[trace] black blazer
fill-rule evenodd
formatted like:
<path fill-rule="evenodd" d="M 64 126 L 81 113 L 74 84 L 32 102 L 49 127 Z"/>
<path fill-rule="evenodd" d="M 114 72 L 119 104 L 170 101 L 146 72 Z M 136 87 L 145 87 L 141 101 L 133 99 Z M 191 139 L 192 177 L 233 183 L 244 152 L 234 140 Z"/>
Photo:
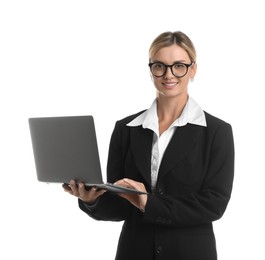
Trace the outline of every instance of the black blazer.
<path fill-rule="evenodd" d="M 145 212 L 141 212 L 127 201 L 110 192 L 105 193 L 92 207 L 79 200 L 79 207 L 90 216 L 97 220 L 120 221 L 125 220 L 120 237 L 117 251 L 116 260 L 151 260 L 155 259 L 170 260 L 213 260 L 217 259 L 215 239 L 212 227 L 212 222 L 222 217 L 231 195 L 234 171 L 234 146 L 231 125 L 205 112 L 207 127 L 190 124 L 177 128 L 164 154 L 160 167 L 155 191 L 151 192 L 151 155 L 153 131 L 141 127 L 129 127 L 125 125 L 139 115 L 138 113 L 117 122 L 111 138 L 107 169 L 107 180 L 112 183 L 125 177 L 144 183 L 149 194 Z"/>

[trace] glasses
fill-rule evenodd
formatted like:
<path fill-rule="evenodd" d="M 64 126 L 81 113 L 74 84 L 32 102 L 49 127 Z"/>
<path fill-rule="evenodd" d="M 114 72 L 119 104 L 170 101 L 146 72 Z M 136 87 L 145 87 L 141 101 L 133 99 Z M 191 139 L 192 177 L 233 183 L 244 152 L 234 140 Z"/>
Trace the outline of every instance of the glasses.
<path fill-rule="evenodd" d="M 179 78 L 183 77 L 187 74 L 188 70 L 189 67 L 195 63 L 193 62 L 189 64 L 183 63 L 178 62 L 171 65 L 165 65 L 164 63 L 160 62 L 155 62 L 153 63 L 149 63 L 150 70 L 153 76 L 157 77 L 161 77 L 165 75 L 168 67 L 170 68 L 171 72 L 175 77 Z"/>

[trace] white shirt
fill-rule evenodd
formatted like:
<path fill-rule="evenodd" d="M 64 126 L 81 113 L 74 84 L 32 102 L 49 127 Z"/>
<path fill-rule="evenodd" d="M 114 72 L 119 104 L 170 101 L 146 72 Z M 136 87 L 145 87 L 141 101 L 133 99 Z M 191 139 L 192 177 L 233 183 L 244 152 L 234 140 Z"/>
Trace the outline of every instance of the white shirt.
<path fill-rule="evenodd" d="M 161 136 L 159 136 L 159 128 L 157 112 L 157 99 L 154 100 L 150 108 L 143 113 L 127 124 L 127 126 L 132 127 L 138 126 L 142 125 L 143 128 L 148 128 L 154 132 L 153 137 L 152 149 L 151 164 L 151 186 L 154 190 L 157 182 L 159 168 L 165 151 L 177 127 L 184 126 L 188 123 L 202 126 L 206 127 L 207 126 L 204 112 L 196 102 L 190 97 L 189 98 L 179 118 L 175 120 L 167 130 L 163 132 Z"/>

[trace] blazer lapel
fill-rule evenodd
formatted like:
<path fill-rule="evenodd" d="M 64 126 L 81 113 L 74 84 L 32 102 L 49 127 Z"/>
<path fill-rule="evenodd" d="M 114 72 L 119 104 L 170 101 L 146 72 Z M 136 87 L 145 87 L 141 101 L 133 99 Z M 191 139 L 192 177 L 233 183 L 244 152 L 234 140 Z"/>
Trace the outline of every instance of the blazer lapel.
<path fill-rule="evenodd" d="M 152 148 L 153 132 L 149 129 L 144 129 L 141 127 L 132 127 L 131 130 L 131 144 L 132 150 L 135 160 L 135 162 L 139 170 L 142 174 L 146 181 L 151 185 L 151 154 Z"/>
<path fill-rule="evenodd" d="M 180 127 L 177 128 L 165 152 L 159 168 L 159 174 L 158 176 L 160 177 L 166 173 L 171 169 L 182 159 L 183 159 L 188 152 L 192 147 L 196 139 L 202 131 L 202 127 L 196 125 L 188 124 L 186 126 Z"/>

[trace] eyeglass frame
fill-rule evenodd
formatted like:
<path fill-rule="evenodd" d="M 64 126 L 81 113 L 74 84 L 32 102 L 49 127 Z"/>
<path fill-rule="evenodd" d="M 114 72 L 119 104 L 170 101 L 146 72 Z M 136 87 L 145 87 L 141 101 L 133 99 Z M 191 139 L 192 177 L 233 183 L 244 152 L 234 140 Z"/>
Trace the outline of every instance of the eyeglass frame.
<path fill-rule="evenodd" d="M 176 62 L 171 65 L 167 65 L 162 62 L 150 62 L 148 65 L 153 76 L 157 77 L 160 78 L 158 77 L 163 77 L 167 72 L 167 68 L 169 67 L 172 74 L 173 75 L 177 78 L 181 78 L 185 76 L 187 74 L 188 70 L 188 68 L 192 66 L 192 65 L 196 63 L 194 62 L 193 62 L 189 64 L 180 62 Z M 151 70 L 152 65 L 157 64 L 155 63 L 162 64 L 166 68 L 164 73 L 160 76 L 157 76 L 153 74 L 152 69 Z M 182 65 L 184 65 L 186 67 L 186 71 L 184 75 L 180 76 L 176 76 L 173 72 L 172 67 L 177 64 Z"/>

